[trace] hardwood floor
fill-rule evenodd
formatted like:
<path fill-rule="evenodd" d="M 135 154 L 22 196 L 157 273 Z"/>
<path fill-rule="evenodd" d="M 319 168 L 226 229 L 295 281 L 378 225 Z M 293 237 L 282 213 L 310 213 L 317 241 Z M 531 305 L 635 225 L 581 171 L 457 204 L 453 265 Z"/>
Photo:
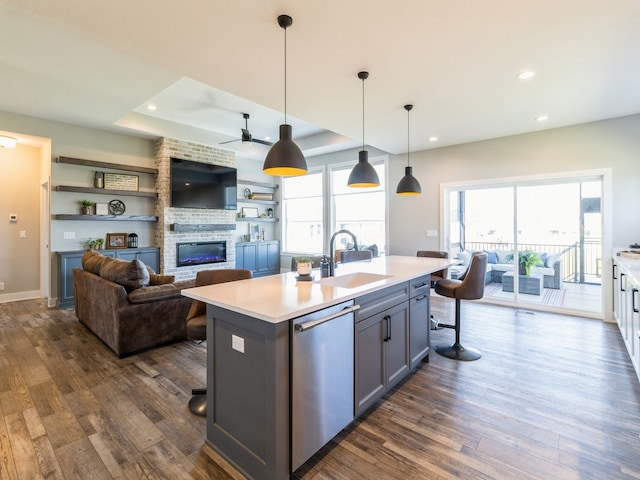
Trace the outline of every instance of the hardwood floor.
<path fill-rule="evenodd" d="M 463 344 L 479 348 L 484 356 L 476 362 L 457 362 L 432 353 L 431 360 L 351 425 L 293 475 L 296 479 L 605 479 L 640 478 L 640 383 L 632 368 L 616 326 L 589 319 L 528 312 L 473 302 L 463 303 Z M 0 305 L 0 479 L 121 479 L 238 479 L 243 477 L 204 444 L 205 420 L 190 414 L 186 407 L 192 387 L 205 385 L 205 346 L 187 342 L 159 348 L 120 360 L 77 321 L 72 310 L 47 309 L 37 301 L 24 301 Z M 449 322 L 453 314 L 451 299 L 434 298 L 432 310 L 436 317 Z M 452 341 L 451 330 L 432 331 L 432 344 Z"/>

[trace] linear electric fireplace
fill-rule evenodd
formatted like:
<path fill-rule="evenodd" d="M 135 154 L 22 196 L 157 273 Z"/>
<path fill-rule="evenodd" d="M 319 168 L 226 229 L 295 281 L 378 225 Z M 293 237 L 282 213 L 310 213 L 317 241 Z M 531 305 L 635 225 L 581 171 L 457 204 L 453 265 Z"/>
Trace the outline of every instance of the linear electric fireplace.
<path fill-rule="evenodd" d="M 176 243 L 177 260 L 176 267 L 200 265 L 205 264 L 226 262 L 227 253 L 226 250 L 226 241 L 213 241 L 209 242 L 200 242 Z"/>

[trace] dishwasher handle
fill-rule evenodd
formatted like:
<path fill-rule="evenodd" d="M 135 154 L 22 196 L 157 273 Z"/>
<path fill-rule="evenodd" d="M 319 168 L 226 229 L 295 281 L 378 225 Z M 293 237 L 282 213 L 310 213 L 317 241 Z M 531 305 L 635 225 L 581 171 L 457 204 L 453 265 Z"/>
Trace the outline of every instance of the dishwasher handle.
<path fill-rule="evenodd" d="M 294 329 L 299 332 L 303 332 L 307 330 L 311 329 L 319 325 L 334 319 L 349 313 L 354 312 L 360 308 L 360 305 L 354 305 L 352 306 L 346 307 L 342 310 L 319 319 L 311 321 L 295 324 Z"/>

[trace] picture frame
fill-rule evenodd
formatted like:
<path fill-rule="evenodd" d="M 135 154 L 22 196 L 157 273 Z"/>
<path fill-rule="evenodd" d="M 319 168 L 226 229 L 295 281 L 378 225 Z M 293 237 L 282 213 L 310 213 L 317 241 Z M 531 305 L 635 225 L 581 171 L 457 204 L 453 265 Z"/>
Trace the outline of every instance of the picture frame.
<path fill-rule="evenodd" d="M 118 190 L 131 191 L 139 191 L 139 177 L 136 175 L 124 174 L 108 173 L 104 173 L 104 189 Z"/>
<path fill-rule="evenodd" d="M 258 218 L 258 208 L 254 207 L 242 207 L 242 214 L 244 218 Z"/>
<path fill-rule="evenodd" d="M 108 203 L 96 203 L 95 206 L 95 215 L 109 215 L 109 207 Z"/>
<path fill-rule="evenodd" d="M 127 233 L 107 233 L 106 240 L 106 249 L 116 249 L 127 248 Z"/>
<path fill-rule="evenodd" d="M 260 240 L 260 228 L 259 224 L 250 224 L 249 227 L 250 242 L 255 242 Z"/>

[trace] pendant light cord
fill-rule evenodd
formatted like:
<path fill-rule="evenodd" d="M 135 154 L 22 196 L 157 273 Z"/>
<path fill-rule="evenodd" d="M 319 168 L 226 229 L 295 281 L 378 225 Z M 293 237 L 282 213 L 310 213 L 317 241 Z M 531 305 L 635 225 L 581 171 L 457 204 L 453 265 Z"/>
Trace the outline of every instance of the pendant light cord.
<path fill-rule="evenodd" d="M 410 166 L 410 160 L 409 162 L 410 152 L 410 109 L 407 109 L 407 166 Z"/>
<path fill-rule="evenodd" d="M 287 29 L 288 28 L 284 27 L 284 110 L 285 124 L 287 124 Z"/>
<path fill-rule="evenodd" d="M 365 148 L 365 97 L 364 86 L 365 78 L 362 78 L 362 128 L 363 132 L 362 137 L 363 147 L 362 149 L 364 152 Z"/>

